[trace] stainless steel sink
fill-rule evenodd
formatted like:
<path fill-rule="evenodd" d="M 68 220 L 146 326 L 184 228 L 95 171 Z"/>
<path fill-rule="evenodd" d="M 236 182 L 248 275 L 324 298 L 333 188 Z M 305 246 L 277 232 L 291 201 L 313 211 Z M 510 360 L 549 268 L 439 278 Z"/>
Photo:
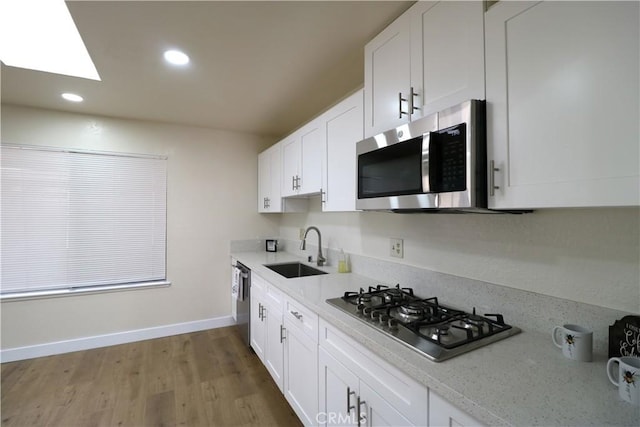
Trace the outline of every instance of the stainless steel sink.
<path fill-rule="evenodd" d="M 297 262 L 293 262 L 291 263 L 267 264 L 263 265 L 286 278 L 294 278 L 310 276 L 317 275 L 327 274 L 327 272 L 317 269 L 308 265 Z"/>

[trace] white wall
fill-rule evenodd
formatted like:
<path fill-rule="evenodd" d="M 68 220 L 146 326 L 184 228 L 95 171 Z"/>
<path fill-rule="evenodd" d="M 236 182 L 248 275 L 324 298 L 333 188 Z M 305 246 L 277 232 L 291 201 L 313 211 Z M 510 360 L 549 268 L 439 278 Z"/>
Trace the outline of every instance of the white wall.
<path fill-rule="evenodd" d="M 58 298 L 2 303 L 2 349 L 12 348 L 214 318 L 230 315 L 230 281 L 229 240 L 234 239 L 253 238 L 277 234 L 279 217 L 257 214 L 257 153 L 273 141 L 251 135 L 149 122 L 132 121 L 2 105 L 2 138 L 3 142 L 168 156 L 168 254 L 167 271 L 172 287 Z"/>
<path fill-rule="evenodd" d="M 295 240 L 299 238 L 299 228 L 314 224 L 322 230 L 323 244 L 331 248 L 343 248 L 347 252 L 394 261 L 389 255 L 389 237 L 404 238 L 404 259 L 396 261 L 432 270 L 599 306 L 640 313 L 640 210 L 636 208 L 566 209 L 542 210 L 524 215 L 460 215 L 400 214 L 371 212 L 361 213 L 320 213 L 316 199 L 309 214 L 284 214 L 280 229 L 280 237 Z"/>

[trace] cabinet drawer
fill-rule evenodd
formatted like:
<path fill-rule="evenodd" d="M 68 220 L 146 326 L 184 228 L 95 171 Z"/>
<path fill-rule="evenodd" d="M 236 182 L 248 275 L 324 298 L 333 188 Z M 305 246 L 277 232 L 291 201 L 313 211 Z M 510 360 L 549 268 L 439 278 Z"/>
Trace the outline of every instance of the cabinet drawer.
<path fill-rule="evenodd" d="M 267 283 L 264 293 L 265 304 L 266 304 L 275 308 L 279 311 L 282 311 L 284 302 L 284 294 L 279 290 L 272 285 Z"/>
<path fill-rule="evenodd" d="M 414 425 L 423 426 L 427 425 L 427 413 L 428 389 L 382 359 L 349 337 L 321 319 L 319 323 L 319 343 L 321 347 L 333 356 L 374 390 L 397 411 L 405 417 Z"/>
<path fill-rule="evenodd" d="M 301 304 L 294 300 L 287 298 L 285 302 L 285 308 L 284 315 L 289 325 L 293 325 L 314 341 L 316 344 L 318 341 L 318 318 L 317 314 L 311 311 Z"/>

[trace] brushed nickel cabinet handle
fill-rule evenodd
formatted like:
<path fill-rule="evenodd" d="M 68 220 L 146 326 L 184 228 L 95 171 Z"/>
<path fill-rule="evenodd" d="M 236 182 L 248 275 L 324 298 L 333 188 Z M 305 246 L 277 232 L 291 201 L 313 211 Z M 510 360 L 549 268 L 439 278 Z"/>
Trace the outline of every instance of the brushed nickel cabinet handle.
<path fill-rule="evenodd" d="M 357 394 L 353 391 L 351 391 L 350 387 L 347 387 L 347 415 L 350 415 L 350 411 L 353 409 L 356 409 L 356 407 L 351 405 L 351 397 L 352 393 L 353 395 Z"/>
<path fill-rule="evenodd" d="M 402 116 L 408 114 L 408 113 L 403 111 L 402 108 L 402 102 L 407 101 L 407 99 L 403 98 L 401 93 L 400 91 L 398 95 L 399 113 L 399 119 L 402 119 Z"/>
<path fill-rule="evenodd" d="M 499 172 L 500 170 L 501 169 L 495 167 L 495 163 L 492 159 L 489 164 L 489 193 L 490 197 L 495 195 L 495 190 L 501 189 L 500 188 L 500 187 L 496 185 L 495 184 L 495 172 Z"/>
<path fill-rule="evenodd" d="M 280 343 L 284 343 L 283 342 L 286 337 L 285 338 L 284 333 L 286 329 L 283 325 L 280 325 Z"/>
<path fill-rule="evenodd" d="M 413 87 L 411 87 L 410 90 L 409 109 L 412 115 L 415 111 L 421 110 L 420 109 L 420 108 L 415 106 L 415 100 L 414 98 L 419 95 L 415 92 Z"/>
<path fill-rule="evenodd" d="M 362 422 L 365 421 L 366 423 L 366 414 L 362 414 L 361 407 L 362 405 L 366 405 L 366 401 L 360 399 L 360 395 L 357 398 L 357 416 L 358 418 L 357 423 L 358 427 L 361 427 Z"/>

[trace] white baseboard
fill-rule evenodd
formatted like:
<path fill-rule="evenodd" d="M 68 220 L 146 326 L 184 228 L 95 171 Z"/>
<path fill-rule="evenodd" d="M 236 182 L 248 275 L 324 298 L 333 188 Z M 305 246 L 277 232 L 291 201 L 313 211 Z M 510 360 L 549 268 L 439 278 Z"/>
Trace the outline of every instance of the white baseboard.
<path fill-rule="evenodd" d="M 109 346 L 169 336 L 234 325 L 236 323 L 231 316 L 223 316 L 217 318 L 213 318 L 196 321 L 161 326 L 115 333 L 68 340 L 0 350 L 0 359 L 1 363 L 28 359 Z"/>

